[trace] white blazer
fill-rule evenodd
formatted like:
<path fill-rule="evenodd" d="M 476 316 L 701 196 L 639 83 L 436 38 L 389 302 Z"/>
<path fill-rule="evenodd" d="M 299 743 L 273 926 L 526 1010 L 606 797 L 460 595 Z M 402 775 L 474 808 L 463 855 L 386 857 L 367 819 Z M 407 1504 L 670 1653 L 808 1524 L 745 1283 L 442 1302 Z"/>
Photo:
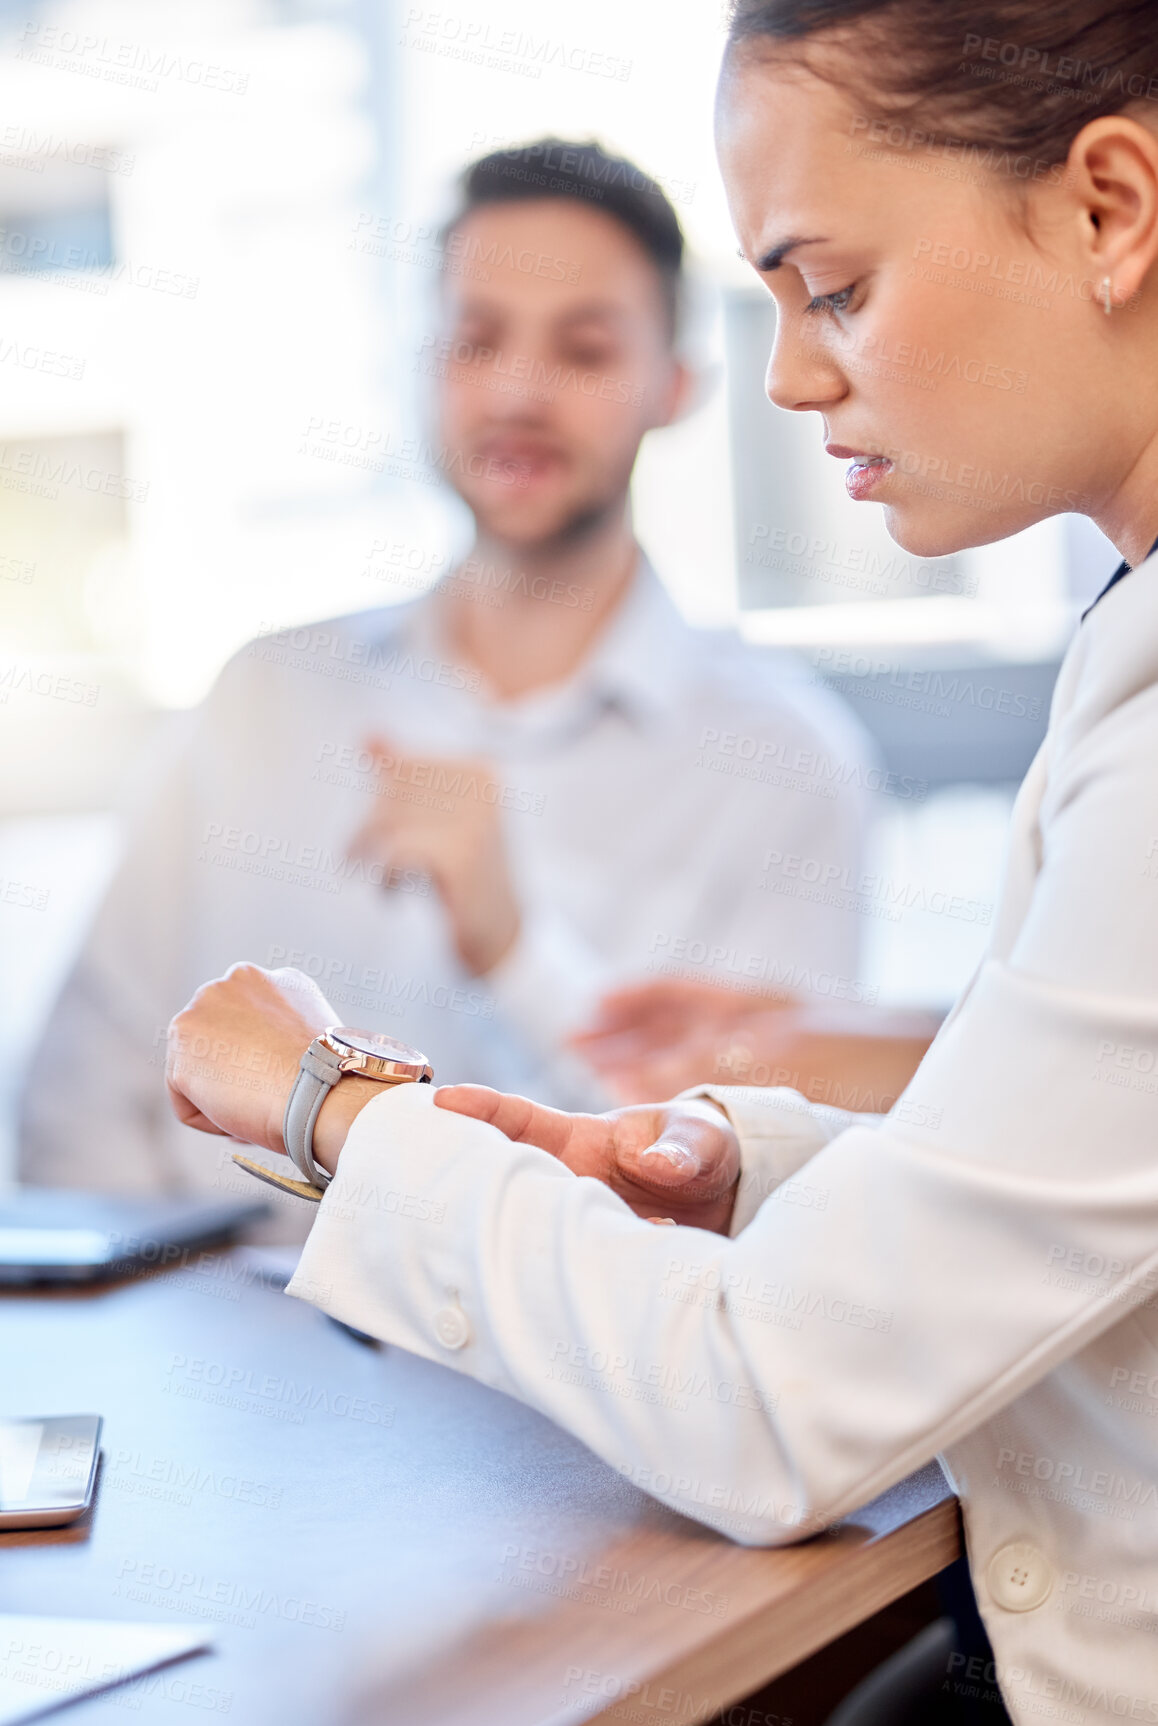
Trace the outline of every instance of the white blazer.
<path fill-rule="evenodd" d="M 362 1329 L 475 1377 L 544 1411 L 658 1498 L 745 1543 L 785 1544 L 838 1519 L 940 1453 L 962 1499 L 972 1572 L 1008 1709 L 1018 1722 L 1158 1720 L 1158 998 L 1158 559 L 1151 559 L 1104 599 L 1078 632 L 1060 673 L 1048 735 L 1016 803 L 1007 873 L 989 952 L 897 1108 L 882 1123 L 815 1109 L 791 1092 L 712 1089 L 740 1132 L 744 1172 L 732 1238 L 640 1222 L 610 1190 L 481 1125 L 433 1108 L 427 1089 L 407 1086 L 376 1099 L 357 1119 L 290 1289 Z"/>

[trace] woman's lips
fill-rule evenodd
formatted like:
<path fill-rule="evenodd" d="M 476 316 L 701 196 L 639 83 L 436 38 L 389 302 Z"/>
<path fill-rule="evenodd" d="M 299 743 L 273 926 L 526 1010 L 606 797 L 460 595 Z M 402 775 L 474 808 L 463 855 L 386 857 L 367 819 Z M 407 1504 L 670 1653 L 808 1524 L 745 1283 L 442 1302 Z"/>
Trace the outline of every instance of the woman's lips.
<path fill-rule="evenodd" d="M 884 456 L 858 457 L 851 462 L 845 473 L 846 492 L 857 502 L 867 498 L 877 485 L 893 468 L 893 462 Z"/>
<path fill-rule="evenodd" d="M 876 486 L 893 468 L 893 461 L 882 455 L 870 455 L 836 444 L 830 443 L 825 445 L 827 453 L 839 459 L 848 460 L 850 464 L 845 475 L 846 491 L 856 502 L 868 497 Z"/>

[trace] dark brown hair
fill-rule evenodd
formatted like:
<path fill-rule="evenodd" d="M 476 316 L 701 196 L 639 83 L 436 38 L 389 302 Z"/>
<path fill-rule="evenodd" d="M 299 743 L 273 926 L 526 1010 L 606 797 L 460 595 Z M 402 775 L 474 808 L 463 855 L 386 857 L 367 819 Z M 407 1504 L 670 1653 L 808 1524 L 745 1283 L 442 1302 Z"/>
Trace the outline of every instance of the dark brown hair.
<path fill-rule="evenodd" d="M 875 118 L 898 122 L 918 137 L 957 139 L 1002 157 L 1052 164 L 1064 162 L 1074 137 L 1090 119 L 1158 101 L 1158 4 L 1153 0 L 1132 0 L 1114 5 L 1100 0 L 888 0 L 732 0 L 728 43 L 776 46 L 855 94 Z M 829 45 L 852 51 L 818 65 L 807 49 Z"/>
<path fill-rule="evenodd" d="M 628 159 L 610 155 L 596 141 L 571 141 L 546 136 L 522 145 L 501 149 L 471 163 L 461 174 L 459 206 L 442 231 L 442 243 L 475 209 L 494 204 L 547 199 L 579 201 L 601 210 L 628 231 L 648 256 L 659 275 L 668 333 L 674 334 L 680 311 L 684 249 L 682 230 L 674 208 L 659 184 Z"/>

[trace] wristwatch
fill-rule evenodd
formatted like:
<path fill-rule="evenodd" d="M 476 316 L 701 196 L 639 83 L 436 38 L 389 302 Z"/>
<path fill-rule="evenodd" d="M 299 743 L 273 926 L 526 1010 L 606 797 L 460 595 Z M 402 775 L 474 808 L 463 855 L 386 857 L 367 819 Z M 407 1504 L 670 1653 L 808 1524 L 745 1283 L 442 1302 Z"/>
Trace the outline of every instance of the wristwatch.
<path fill-rule="evenodd" d="M 260 1163 L 236 1154 L 232 1161 L 257 1178 L 317 1203 L 332 1177 L 316 1164 L 313 1154 L 313 1130 L 323 1104 L 332 1089 L 346 1074 L 356 1074 L 384 1085 L 433 1082 L 433 1070 L 422 1053 L 392 1038 L 378 1032 L 331 1026 L 317 1036 L 301 1058 L 298 1073 L 283 1116 L 284 1150 L 303 1179 L 297 1180 L 279 1174 Z"/>

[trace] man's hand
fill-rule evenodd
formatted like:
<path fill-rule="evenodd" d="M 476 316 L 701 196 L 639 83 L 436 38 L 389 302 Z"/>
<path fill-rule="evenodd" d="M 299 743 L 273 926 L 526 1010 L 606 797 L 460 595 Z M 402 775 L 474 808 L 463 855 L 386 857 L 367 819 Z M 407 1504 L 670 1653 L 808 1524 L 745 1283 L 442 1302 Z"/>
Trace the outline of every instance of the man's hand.
<path fill-rule="evenodd" d="M 737 1043 L 746 1043 L 754 1021 L 760 1024 L 759 1047 L 776 1046 L 779 1031 L 788 1032 L 795 1005 L 772 997 L 753 996 L 713 983 L 662 979 L 621 987 L 602 998 L 594 1024 L 571 1039 L 573 1048 L 597 1071 L 612 1094 L 630 1103 L 662 1098 L 701 1082 L 734 1083 L 752 1082 L 733 1074 L 727 1052 Z"/>
<path fill-rule="evenodd" d="M 484 975 L 510 950 L 520 930 L 520 912 L 510 871 L 493 768 L 482 760 L 407 757 L 379 737 L 366 743 L 378 761 L 378 791 L 375 812 L 353 841 L 352 855 L 367 857 L 387 870 L 416 870 L 431 877 L 443 900 L 461 961 L 473 975 Z"/>
<path fill-rule="evenodd" d="M 166 1081 L 172 1106 L 182 1123 L 284 1154 L 282 1120 L 301 1057 L 319 1031 L 336 1022 L 336 1015 L 312 980 L 295 970 L 266 971 L 252 964 L 236 964 L 224 976 L 201 987 L 169 1026 Z M 346 1079 L 337 1091 L 355 1083 Z"/>
<path fill-rule="evenodd" d="M 478 1085 L 442 1086 L 435 1095 L 435 1105 L 493 1124 L 514 1142 L 530 1144 L 550 1153 L 576 1174 L 596 1177 L 610 1187 L 640 1216 L 654 1221 L 670 1221 L 727 1234 L 740 1172 L 739 1145 L 734 1131 L 724 1115 L 710 1103 L 682 1102 L 617 1110 L 603 1115 L 571 1115 Z"/>
<path fill-rule="evenodd" d="M 596 1025 L 572 1040 L 612 1093 L 626 1102 L 646 1102 L 703 1083 L 754 1086 L 788 1086 L 811 1100 L 870 1113 L 887 1113 L 913 1076 L 939 1026 L 940 1015 L 929 1010 L 870 1006 L 855 1002 L 812 1003 L 746 995 L 714 985 L 664 980 L 623 988 L 604 999 Z"/>

